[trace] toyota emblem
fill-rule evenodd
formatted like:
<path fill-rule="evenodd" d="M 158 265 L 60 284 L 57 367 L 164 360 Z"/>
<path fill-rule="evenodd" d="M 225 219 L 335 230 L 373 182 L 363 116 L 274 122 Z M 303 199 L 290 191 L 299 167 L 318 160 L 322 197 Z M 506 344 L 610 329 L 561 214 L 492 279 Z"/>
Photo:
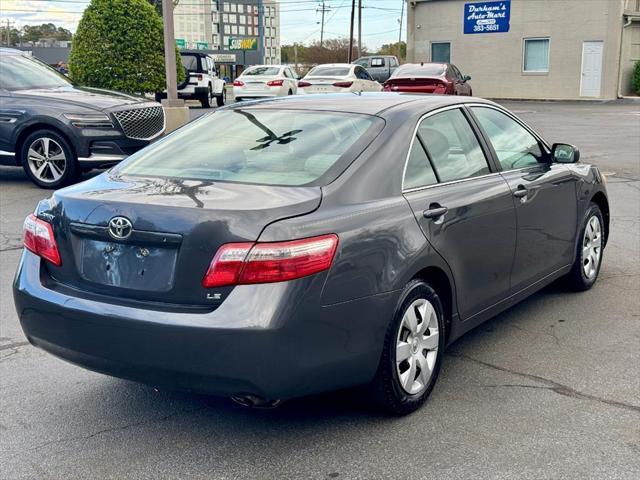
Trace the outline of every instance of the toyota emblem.
<path fill-rule="evenodd" d="M 127 238 L 131 235 L 133 228 L 132 224 L 130 220 L 122 216 L 114 217 L 110 220 L 108 230 L 111 237 L 118 240 L 123 240 Z"/>

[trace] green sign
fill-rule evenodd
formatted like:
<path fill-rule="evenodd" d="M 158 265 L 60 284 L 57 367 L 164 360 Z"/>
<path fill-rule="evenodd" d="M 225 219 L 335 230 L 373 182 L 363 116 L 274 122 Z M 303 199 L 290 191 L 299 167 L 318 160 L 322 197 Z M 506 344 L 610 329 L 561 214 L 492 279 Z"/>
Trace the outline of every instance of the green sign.
<path fill-rule="evenodd" d="M 208 48 L 208 43 L 206 42 L 196 42 L 196 49 L 203 50 L 209 49 Z"/>
<path fill-rule="evenodd" d="M 186 47 L 186 43 L 185 39 L 177 38 L 176 39 L 176 44 L 178 48 L 182 49 Z"/>
<path fill-rule="evenodd" d="M 229 37 L 228 46 L 230 50 L 257 50 L 257 38 L 241 38 Z"/>

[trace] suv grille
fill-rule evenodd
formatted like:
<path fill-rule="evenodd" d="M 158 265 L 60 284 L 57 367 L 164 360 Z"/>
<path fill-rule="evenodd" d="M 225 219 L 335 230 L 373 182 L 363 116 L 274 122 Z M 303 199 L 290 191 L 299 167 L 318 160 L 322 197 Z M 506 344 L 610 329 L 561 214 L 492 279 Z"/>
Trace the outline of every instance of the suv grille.
<path fill-rule="evenodd" d="M 152 106 L 114 112 L 114 115 L 120 125 L 126 136 L 133 139 L 148 140 L 158 135 L 163 131 L 165 124 L 164 113 L 161 106 Z"/>

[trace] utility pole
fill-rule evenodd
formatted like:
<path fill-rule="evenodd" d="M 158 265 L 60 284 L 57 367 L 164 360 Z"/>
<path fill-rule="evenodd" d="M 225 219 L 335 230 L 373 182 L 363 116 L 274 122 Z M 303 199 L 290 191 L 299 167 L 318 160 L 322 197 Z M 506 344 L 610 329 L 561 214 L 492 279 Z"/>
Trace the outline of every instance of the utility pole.
<path fill-rule="evenodd" d="M 316 10 L 316 13 L 321 11 L 321 19 L 320 46 L 322 49 L 323 45 L 324 27 L 325 21 L 325 13 L 327 13 L 331 10 L 330 6 L 326 6 L 324 0 L 323 0 Z"/>
<path fill-rule="evenodd" d="M 405 0 L 402 0 L 401 15 L 400 19 L 398 43 L 398 60 L 400 63 L 401 59 L 401 46 L 402 26 L 403 22 L 404 10 Z"/>
<path fill-rule="evenodd" d="M 362 0 L 358 0 L 358 46 L 357 48 L 358 56 L 359 58 L 362 54 Z"/>
<path fill-rule="evenodd" d="M 8 19 L 6 21 L 6 46 L 9 47 L 11 43 L 11 35 L 10 33 L 14 23 Z M 1 44 L 1 40 L 0 38 L 0 42 Z"/>
<path fill-rule="evenodd" d="M 347 63 L 351 63 L 353 59 L 352 57 L 353 55 L 353 46 L 354 24 L 355 4 L 355 0 L 352 0 L 350 23 L 349 44 L 348 59 Z"/>

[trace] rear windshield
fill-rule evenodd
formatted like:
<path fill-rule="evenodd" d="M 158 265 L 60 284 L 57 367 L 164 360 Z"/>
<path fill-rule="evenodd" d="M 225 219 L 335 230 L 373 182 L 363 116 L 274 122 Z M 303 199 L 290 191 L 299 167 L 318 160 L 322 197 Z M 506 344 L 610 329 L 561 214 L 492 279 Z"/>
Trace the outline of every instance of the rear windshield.
<path fill-rule="evenodd" d="M 218 111 L 190 124 L 162 140 L 144 149 L 116 167 L 115 172 L 125 175 L 152 176 L 289 186 L 318 185 L 331 182 L 346 166 L 341 163 L 341 159 L 354 158 L 363 149 L 377 131 L 373 124 L 380 126 L 381 119 L 367 115 L 324 112 L 246 108 Z"/>
<path fill-rule="evenodd" d="M 242 75 L 246 76 L 269 75 L 278 75 L 280 69 L 277 67 L 257 67 L 246 70 Z"/>
<path fill-rule="evenodd" d="M 73 84 L 64 76 L 40 61 L 23 55 L 2 55 L 0 58 L 0 89 L 12 90 L 31 89 L 44 89 L 68 87 Z"/>
<path fill-rule="evenodd" d="M 312 69 L 306 76 L 338 76 L 340 77 L 349 75 L 350 67 L 326 67 L 320 66 Z"/>
<path fill-rule="evenodd" d="M 197 72 L 199 70 L 199 66 L 198 57 L 194 55 L 183 55 L 185 54 L 181 55 L 183 66 L 189 71 Z"/>
<path fill-rule="evenodd" d="M 418 65 L 405 65 L 400 67 L 396 70 L 392 76 L 393 77 L 420 76 L 441 76 L 445 71 L 445 67 L 441 64 L 426 64 L 422 66 Z"/>

